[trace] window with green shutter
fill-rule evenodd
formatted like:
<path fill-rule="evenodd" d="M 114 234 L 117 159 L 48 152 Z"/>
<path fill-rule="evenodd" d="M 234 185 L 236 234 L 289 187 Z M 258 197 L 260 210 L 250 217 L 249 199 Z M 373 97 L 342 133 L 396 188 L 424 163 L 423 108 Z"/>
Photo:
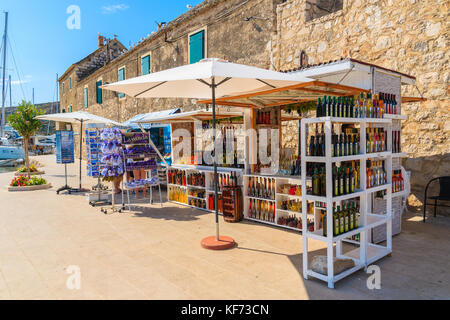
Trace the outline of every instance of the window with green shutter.
<path fill-rule="evenodd" d="M 189 37 L 189 62 L 190 64 L 195 63 L 205 58 L 205 31 L 203 30 L 199 32 L 194 34 Z"/>
<path fill-rule="evenodd" d="M 102 84 L 102 80 L 100 80 L 96 82 L 96 92 L 97 104 L 102 104 L 102 87 L 101 89 Z"/>
<path fill-rule="evenodd" d="M 88 108 L 88 89 L 86 86 L 84 89 L 84 107 L 87 108 Z"/>
<path fill-rule="evenodd" d="M 65 91 L 65 87 L 63 82 L 62 84 L 62 92 L 64 95 Z"/>
<path fill-rule="evenodd" d="M 69 89 L 70 91 L 72 87 L 71 84 L 71 77 L 69 77 Z"/>
<path fill-rule="evenodd" d="M 118 70 L 118 81 L 122 81 L 125 80 L 125 68 L 122 68 Z M 119 93 L 119 98 L 121 98 L 125 97 L 125 94 L 123 93 Z"/>
<path fill-rule="evenodd" d="M 144 57 L 141 59 L 142 72 L 142 75 L 145 75 L 150 74 L 150 55 L 148 55 Z"/>

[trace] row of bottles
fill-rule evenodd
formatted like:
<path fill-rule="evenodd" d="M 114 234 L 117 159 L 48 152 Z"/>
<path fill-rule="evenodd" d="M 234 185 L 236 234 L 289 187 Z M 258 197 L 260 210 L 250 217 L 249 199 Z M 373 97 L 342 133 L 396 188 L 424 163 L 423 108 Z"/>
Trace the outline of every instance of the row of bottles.
<path fill-rule="evenodd" d="M 337 97 L 324 96 L 323 99 L 319 98 L 318 99 L 316 107 L 316 117 L 348 117 L 352 118 L 355 117 L 355 106 L 354 101 L 352 97 Z"/>
<path fill-rule="evenodd" d="M 233 124 L 228 126 L 223 126 L 221 129 L 221 134 L 223 138 L 223 161 L 221 165 L 224 167 L 239 168 L 244 168 L 244 161 L 239 161 L 238 150 L 236 143 L 236 137 L 234 134 L 234 129 L 235 131 Z M 234 152 L 231 159 L 227 159 L 227 144 L 230 143 L 233 147 Z"/>
<path fill-rule="evenodd" d="M 248 196 L 272 200 L 274 200 L 276 192 L 275 189 L 275 179 L 271 178 L 263 177 L 248 177 L 248 190 L 247 192 Z"/>
<path fill-rule="evenodd" d="M 260 125 L 261 124 L 272 125 L 276 125 L 278 124 L 277 115 L 277 110 L 271 107 L 270 111 L 262 111 L 260 110 L 256 111 L 256 124 Z"/>
<path fill-rule="evenodd" d="M 386 147 L 386 136 L 383 128 L 367 128 L 366 137 L 366 153 L 370 153 L 383 152 L 387 150 Z"/>
<path fill-rule="evenodd" d="M 316 109 L 316 117 L 333 117 L 356 118 L 383 118 L 385 113 L 394 114 L 398 114 L 398 109 L 395 95 L 382 93 L 380 95 L 369 93 L 362 93 L 354 97 L 336 97 L 324 96 L 322 99 L 318 98 Z"/>
<path fill-rule="evenodd" d="M 171 201 L 187 204 L 187 195 L 186 190 L 185 188 L 175 187 L 169 187 L 168 195 L 168 199 Z"/>
<path fill-rule="evenodd" d="M 392 153 L 399 153 L 403 152 L 401 150 L 401 131 L 393 131 L 392 134 Z"/>
<path fill-rule="evenodd" d="M 299 157 L 295 155 L 285 156 L 287 155 L 281 154 L 280 157 L 279 166 L 279 170 L 282 175 L 299 176 L 301 175 L 301 162 Z"/>
<path fill-rule="evenodd" d="M 277 220 L 277 224 L 281 226 L 287 226 L 291 228 L 295 228 L 301 230 L 302 228 L 302 219 L 294 215 L 290 215 L 288 216 L 280 215 Z M 309 231 L 313 232 L 314 230 L 314 222 L 308 218 L 307 222 L 308 228 Z"/>
<path fill-rule="evenodd" d="M 332 216 L 333 222 L 333 236 L 337 236 L 348 232 L 355 229 L 359 227 L 359 220 L 357 212 L 356 204 L 353 200 L 342 204 L 342 209 L 341 206 L 333 207 L 333 212 Z M 327 236 L 328 232 L 327 227 L 327 217 L 326 212 L 322 214 L 322 223 L 323 235 Z"/>
<path fill-rule="evenodd" d="M 168 170 L 167 176 L 168 174 L 168 183 L 171 184 L 177 185 L 186 186 L 186 175 L 184 170 L 170 169 L 172 170 Z"/>
<path fill-rule="evenodd" d="M 398 111 L 398 107 L 395 94 L 391 94 L 383 93 L 380 92 L 379 94 L 379 98 L 380 100 L 383 104 L 385 111 L 386 114 L 395 114 L 395 115 L 399 114 Z"/>
<path fill-rule="evenodd" d="M 349 133 L 342 132 L 342 133 L 338 135 L 333 132 L 332 135 L 332 157 L 340 157 L 345 156 L 360 155 L 360 137 L 358 129 L 351 129 Z"/>
<path fill-rule="evenodd" d="M 359 130 L 355 128 L 350 128 L 342 131 L 341 134 L 336 134 L 334 125 L 333 124 L 332 129 L 331 145 L 332 144 L 331 156 L 334 157 L 351 156 L 360 154 L 360 139 Z M 316 125 L 315 135 L 310 137 L 310 142 L 308 148 L 308 152 L 309 156 L 318 156 L 322 157 L 326 155 L 325 150 L 325 140 L 324 125 L 322 124 L 320 134 L 318 131 L 318 126 Z"/>
<path fill-rule="evenodd" d="M 202 209 L 207 209 L 206 206 L 206 201 L 202 199 L 198 199 L 190 198 L 188 204 L 195 207 Z"/>
<path fill-rule="evenodd" d="M 404 177 L 403 179 L 401 170 L 395 170 L 393 171 L 392 184 L 392 191 L 393 193 L 400 192 L 404 190 Z"/>
<path fill-rule="evenodd" d="M 192 173 L 188 175 L 187 183 L 190 187 L 191 186 L 205 187 L 205 174 L 203 173 Z"/>
<path fill-rule="evenodd" d="M 274 202 L 262 200 L 254 199 L 249 199 L 248 216 L 251 218 L 274 223 L 275 221 L 275 212 L 276 206 Z"/>
<path fill-rule="evenodd" d="M 239 178 L 237 174 L 238 173 L 232 172 L 230 174 L 220 173 L 217 175 L 218 183 L 218 191 L 222 193 L 224 186 L 229 186 L 233 187 L 239 185 Z M 209 181 L 208 190 L 211 191 L 215 191 L 214 186 L 214 182 L 213 175 L 212 177 Z"/>
<path fill-rule="evenodd" d="M 367 188 L 370 188 L 379 186 L 383 185 L 387 183 L 387 175 L 384 166 L 384 161 L 375 161 L 367 160 L 366 177 Z"/>
<path fill-rule="evenodd" d="M 284 200 L 278 202 L 278 208 L 282 210 L 290 211 L 292 212 L 301 213 L 302 209 L 302 201 L 296 200 Z"/>
<path fill-rule="evenodd" d="M 334 166 L 333 169 L 332 179 L 333 183 L 333 196 L 338 196 L 350 194 L 354 193 L 356 190 L 360 189 L 360 169 L 358 160 L 351 162 L 343 162 L 340 167 Z"/>
<path fill-rule="evenodd" d="M 204 199 L 205 197 L 205 192 L 204 190 L 196 189 L 189 189 L 189 193 L 188 191 L 189 196 L 196 197 L 196 198 L 200 198 Z"/>

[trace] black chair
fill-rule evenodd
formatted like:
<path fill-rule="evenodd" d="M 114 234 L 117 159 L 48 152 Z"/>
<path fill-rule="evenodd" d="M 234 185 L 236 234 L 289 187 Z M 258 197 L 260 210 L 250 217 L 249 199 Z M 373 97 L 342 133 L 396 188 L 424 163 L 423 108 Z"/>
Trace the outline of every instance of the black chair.
<path fill-rule="evenodd" d="M 437 210 L 437 206 L 448 207 L 450 207 L 449 205 L 438 205 L 438 200 L 441 201 L 450 201 L 450 176 L 445 176 L 441 177 L 438 177 L 433 179 L 429 181 L 425 189 L 424 206 L 424 218 L 423 222 L 425 222 L 426 216 L 426 212 L 427 200 L 429 199 L 434 200 L 434 217 L 436 217 Z M 430 184 L 435 181 L 439 181 L 439 194 L 436 196 L 428 196 L 427 194 Z"/>

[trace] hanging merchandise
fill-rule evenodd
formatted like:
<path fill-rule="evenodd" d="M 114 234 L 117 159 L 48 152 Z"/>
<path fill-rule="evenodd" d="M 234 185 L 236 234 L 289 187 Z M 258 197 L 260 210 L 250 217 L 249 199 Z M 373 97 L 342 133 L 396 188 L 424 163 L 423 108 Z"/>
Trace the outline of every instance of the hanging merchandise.
<path fill-rule="evenodd" d="M 104 168 L 102 169 L 101 174 L 105 181 L 112 181 L 122 177 L 124 173 L 122 153 L 122 134 L 120 130 L 115 128 L 107 128 L 102 130 L 101 135 L 101 151 L 103 155 L 101 160 L 104 164 Z"/>
<path fill-rule="evenodd" d="M 127 178 L 125 184 L 127 192 L 128 206 L 130 206 L 130 190 L 138 191 L 150 187 L 150 191 L 151 197 L 150 201 L 153 202 L 152 186 L 159 186 L 160 200 L 162 206 L 162 202 L 159 178 L 157 172 L 157 152 L 149 145 L 150 139 L 149 133 L 141 132 L 127 132 L 122 135 L 123 153 L 123 158 L 124 170 Z M 127 173 L 140 170 L 150 173 L 146 173 L 144 178 L 142 177 L 135 177 L 131 182 Z"/>
<path fill-rule="evenodd" d="M 87 162 L 87 166 L 88 176 L 97 178 L 101 176 L 101 173 L 104 168 L 101 160 L 102 156 L 101 153 L 100 130 L 86 130 L 86 134 Z"/>

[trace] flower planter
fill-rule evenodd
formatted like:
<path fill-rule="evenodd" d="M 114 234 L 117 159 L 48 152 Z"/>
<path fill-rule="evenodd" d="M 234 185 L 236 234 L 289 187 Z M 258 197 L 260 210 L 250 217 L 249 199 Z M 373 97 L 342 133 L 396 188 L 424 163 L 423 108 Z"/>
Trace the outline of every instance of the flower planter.
<path fill-rule="evenodd" d="M 46 183 L 48 184 L 40 185 L 29 186 L 15 187 L 9 186 L 8 189 L 8 191 L 12 192 L 21 191 L 32 191 L 43 190 L 48 189 L 52 187 L 51 183 Z"/>
<path fill-rule="evenodd" d="M 32 172 L 31 171 L 30 176 L 41 175 L 45 174 L 45 171 L 35 171 L 37 172 Z M 15 176 L 17 177 L 18 176 L 23 175 L 27 176 L 28 174 L 25 172 L 15 172 Z"/>

